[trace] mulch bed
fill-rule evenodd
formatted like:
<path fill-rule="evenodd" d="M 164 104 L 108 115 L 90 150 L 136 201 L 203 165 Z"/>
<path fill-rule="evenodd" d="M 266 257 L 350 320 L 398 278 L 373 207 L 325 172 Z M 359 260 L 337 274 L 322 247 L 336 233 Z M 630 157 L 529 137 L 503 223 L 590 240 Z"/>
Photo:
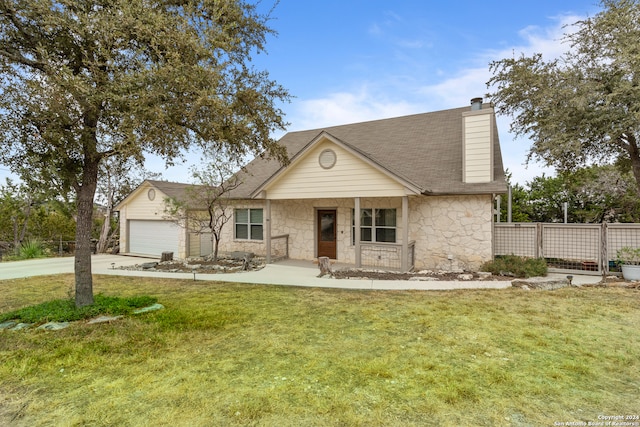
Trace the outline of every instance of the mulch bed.
<path fill-rule="evenodd" d="M 450 272 L 440 271 L 436 272 L 430 271 L 425 271 L 405 273 L 389 271 L 349 269 L 347 270 L 337 270 L 333 272 L 334 277 L 338 279 L 350 279 L 365 278 L 373 280 L 409 280 L 413 278 L 431 278 L 440 281 L 457 281 L 461 280 L 470 281 L 512 281 L 514 277 L 491 275 L 481 275 L 476 272 Z"/>

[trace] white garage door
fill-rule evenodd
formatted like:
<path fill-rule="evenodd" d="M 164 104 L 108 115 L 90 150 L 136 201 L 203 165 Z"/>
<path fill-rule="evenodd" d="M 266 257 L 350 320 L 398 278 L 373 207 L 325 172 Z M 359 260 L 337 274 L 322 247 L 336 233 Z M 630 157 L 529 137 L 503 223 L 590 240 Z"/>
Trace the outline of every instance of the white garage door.
<path fill-rule="evenodd" d="M 181 228 L 172 222 L 168 221 L 129 220 L 129 251 L 130 253 L 160 257 L 163 252 L 174 252 L 174 257 L 178 257 L 179 235 Z"/>

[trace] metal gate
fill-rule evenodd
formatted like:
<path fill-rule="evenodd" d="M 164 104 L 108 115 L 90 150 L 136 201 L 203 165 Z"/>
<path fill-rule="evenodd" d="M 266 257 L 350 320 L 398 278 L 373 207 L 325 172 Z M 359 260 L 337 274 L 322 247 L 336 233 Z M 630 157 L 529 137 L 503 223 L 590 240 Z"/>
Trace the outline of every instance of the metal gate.
<path fill-rule="evenodd" d="M 515 255 L 527 257 L 545 258 L 549 267 L 548 271 L 599 275 L 618 271 L 616 263 L 616 251 L 623 247 L 640 247 L 640 224 L 567 224 L 545 223 L 496 223 L 494 227 L 494 256 L 507 255 Z"/>

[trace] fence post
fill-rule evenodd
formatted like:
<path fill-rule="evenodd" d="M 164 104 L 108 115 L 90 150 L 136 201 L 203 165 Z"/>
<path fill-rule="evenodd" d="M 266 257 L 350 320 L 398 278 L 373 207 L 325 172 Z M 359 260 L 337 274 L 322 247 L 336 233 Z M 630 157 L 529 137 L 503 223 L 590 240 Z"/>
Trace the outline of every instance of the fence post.
<path fill-rule="evenodd" d="M 601 265 L 603 280 L 609 273 L 609 263 L 608 248 L 607 223 L 603 221 L 601 231 Z"/>
<path fill-rule="evenodd" d="M 536 226 L 536 246 L 535 250 L 536 252 L 534 257 L 539 258 L 543 257 L 543 224 L 541 223 L 537 223 Z"/>

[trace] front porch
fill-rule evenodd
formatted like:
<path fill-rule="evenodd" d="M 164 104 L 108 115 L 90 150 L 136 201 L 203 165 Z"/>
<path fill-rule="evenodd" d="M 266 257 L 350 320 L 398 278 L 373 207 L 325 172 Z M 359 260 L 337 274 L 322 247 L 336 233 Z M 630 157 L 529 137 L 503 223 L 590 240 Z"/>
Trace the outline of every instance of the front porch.
<path fill-rule="evenodd" d="M 327 256 L 335 262 L 360 268 L 376 268 L 403 271 L 411 271 L 415 264 L 415 241 L 409 240 L 409 196 L 400 197 L 336 199 L 264 200 L 264 239 L 267 263 L 270 263 L 277 259 L 286 258 L 297 260 L 312 260 L 322 256 Z"/>

